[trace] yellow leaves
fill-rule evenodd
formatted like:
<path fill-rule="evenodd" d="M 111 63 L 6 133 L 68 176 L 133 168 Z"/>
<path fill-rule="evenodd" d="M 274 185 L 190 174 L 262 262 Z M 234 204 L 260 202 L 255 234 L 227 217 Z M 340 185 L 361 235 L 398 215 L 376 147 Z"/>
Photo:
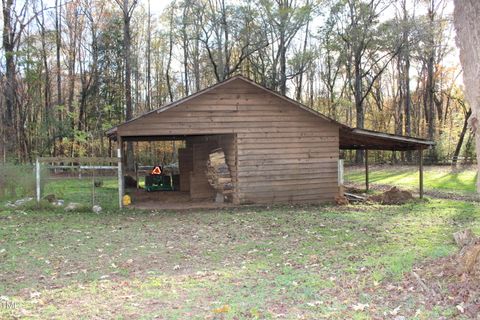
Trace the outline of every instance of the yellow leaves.
<path fill-rule="evenodd" d="M 213 312 L 219 314 L 224 313 L 228 313 L 230 311 L 231 307 L 228 305 L 224 305 L 221 307 L 213 309 Z"/>

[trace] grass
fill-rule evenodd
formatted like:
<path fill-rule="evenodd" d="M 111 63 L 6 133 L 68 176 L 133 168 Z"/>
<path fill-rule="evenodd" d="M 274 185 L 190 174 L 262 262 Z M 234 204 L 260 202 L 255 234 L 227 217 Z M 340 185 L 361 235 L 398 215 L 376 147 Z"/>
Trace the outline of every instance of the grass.
<path fill-rule="evenodd" d="M 93 182 L 90 176 L 79 179 L 75 177 L 50 177 L 43 180 L 42 191 L 41 193 L 43 197 L 52 194 L 58 199 L 64 200 L 65 204 L 72 202 L 79 203 L 86 207 L 91 208 L 92 204 L 92 197 L 94 197 L 94 202 L 103 208 L 109 210 L 113 210 L 118 208 L 118 179 L 110 177 L 98 177 L 94 180 L 103 182 L 101 187 L 96 187 L 93 195 Z M 26 204 L 25 208 L 35 209 L 35 207 L 40 208 L 51 209 L 53 206 L 43 203 L 39 206 L 33 202 Z M 7 200 L 14 201 L 18 199 L 9 197 L 7 198 L 0 198 L 0 206 L 3 207 Z M 33 190 L 23 195 L 27 197 L 35 198 L 35 191 Z"/>
<path fill-rule="evenodd" d="M 399 305 L 399 315 L 414 319 L 427 319 L 458 316 L 456 306 L 427 304 L 419 289 L 403 288 L 402 281 L 415 265 L 429 259 L 445 256 L 456 250 L 451 239 L 451 233 L 467 226 L 480 234 L 480 207 L 473 203 L 445 200 L 432 200 L 399 206 L 278 206 L 267 208 L 243 208 L 218 211 L 160 212 L 108 210 L 100 215 L 89 213 L 65 213 L 59 209 L 39 210 L 0 210 L 0 296 L 5 296 L 16 303 L 15 309 L 0 308 L 0 317 L 103 319 L 297 319 L 355 319 L 388 318 Z"/>
<path fill-rule="evenodd" d="M 463 170 L 453 169 L 450 167 L 444 167 L 434 166 L 432 167 L 425 167 L 424 176 L 424 186 L 425 190 L 435 190 L 450 191 L 460 193 L 473 193 L 477 190 L 475 186 L 477 174 L 476 169 L 472 168 L 468 168 Z M 369 173 L 369 179 L 372 184 L 392 185 L 409 188 L 417 188 L 419 179 L 418 167 L 406 167 L 396 166 L 394 167 L 372 167 Z M 353 168 L 347 168 L 345 177 L 346 181 L 358 183 L 364 183 L 365 179 L 365 174 L 363 169 Z"/>

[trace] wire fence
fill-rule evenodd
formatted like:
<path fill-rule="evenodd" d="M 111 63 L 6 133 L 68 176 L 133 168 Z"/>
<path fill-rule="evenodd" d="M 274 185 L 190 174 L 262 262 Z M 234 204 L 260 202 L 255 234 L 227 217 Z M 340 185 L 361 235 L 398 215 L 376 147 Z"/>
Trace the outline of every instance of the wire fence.
<path fill-rule="evenodd" d="M 88 207 L 99 206 L 103 208 L 118 208 L 119 204 L 119 185 L 118 181 L 119 177 L 119 169 L 118 164 L 111 165 L 119 160 L 115 158 L 40 158 L 37 160 L 35 173 L 36 177 L 36 195 L 37 201 L 44 200 L 60 205 L 67 206 L 72 203 L 76 205 Z"/>

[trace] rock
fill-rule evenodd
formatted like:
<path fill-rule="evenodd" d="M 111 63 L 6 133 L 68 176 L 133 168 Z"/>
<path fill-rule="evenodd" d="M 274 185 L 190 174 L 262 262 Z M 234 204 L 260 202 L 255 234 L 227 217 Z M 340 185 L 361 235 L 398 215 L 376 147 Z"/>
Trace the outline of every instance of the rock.
<path fill-rule="evenodd" d="M 47 202 L 54 203 L 56 200 L 56 196 L 53 194 L 49 194 L 45 196 L 44 195 L 43 199 L 49 201 Z"/>
<path fill-rule="evenodd" d="M 67 212 L 69 212 L 77 210 L 81 207 L 81 204 L 73 202 L 70 203 L 66 206 L 64 210 Z"/>
<path fill-rule="evenodd" d="M 64 200 L 59 199 L 59 200 L 54 201 L 52 204 L 55 206 L 56 206 L 60 207 L 64 205 Z"/>
<path fill-rule="evenodd" d="M 98 205 L 94 205 L 92 208 L 92 210 L 93 212 L 98 214 L 99 213 L 102 211 L 102 207 L 101 207 Z"/>
<path fill-rule="evenodd" d="M 14 205 L 16 206 L 14 207 L 22 206 L 26 203 L 31 201 L 34 199 L 31 197 L 25 197 L 27 198 L 20 199 L 15 201 Z"/>
<path fill-rule="evenodd" d="M 14 208 L 16 207 L 15 204 L 10 201 L 8 201 L 5 205 L 6 208 Z"/>

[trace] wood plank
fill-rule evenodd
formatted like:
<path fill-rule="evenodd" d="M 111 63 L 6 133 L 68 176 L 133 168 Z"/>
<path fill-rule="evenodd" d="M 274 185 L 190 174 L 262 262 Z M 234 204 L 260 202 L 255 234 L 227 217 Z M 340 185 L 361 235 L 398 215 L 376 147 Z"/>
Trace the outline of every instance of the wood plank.
<path fill-rule="evenodd" d="M 308 164 L 321 163 L 319 164 L 328 163 L 329 167 L 333 168 L 337 166 L 337 162 L 335 159 L 315 158 L 282 158 L 276 157 L 272 159 L 263 159 L 251 160 L 239 159 L 240 166 L 268 166 L 272 165 L 295 164 Z"/>
<path fill-rule="evenodd" d="M 305 153 L 297 154 L 293 153 L 291 154 L 282 154 L 280 158 L 278 154 L 250 154 L 238 155 L 238 161 L 260 160 L 280 159 L 323 159 L 326 161 L 330 160 L 331 161 L 338 161 L 338 154 L 328 153 L 327 154 L 323 153 Z"/>
<path fill-rule="evenodd" d="M 239 143 L 238 147 L 240 151 L 241 150 L 253 150 L 260 149 L 265 150 L 269 152 L 269 149 L 286 149 L 297 148 L 295 149 L 302 148 L 314 148 L 316 149 L 335 148 L 337 151 L 339 147 L 338 141 L 326 141 L 320 142 L 307 142 L 309 141 L 301 142 L 280 142 L 272 141 L 265 143 Z"/>
<path fill-rule="evenodd" d="M 339 137 L 334 135 L 331 136 L 323 134 L 322 135 L 310 137 L 285 137 L 263 138 L 239 138 L 238 142 L 240 146 L 241 145 L 260 144 L 266 144 L 295 143 L 299 144 L 302 143 L 311 143 L 334 142 L 339 143 Z"/>
<path fill-rule="evenodd" d="M 299 181 L 303 181 L 326 180 L 324 179 L 332 180 L 336 174 L 331 171 L 325 170 L 323 171 L 319 171 L 312 173 L 296 173 L 281 175 L 268 174 L 258 175 L 253 175 L 241 176 L 241 183 L 245 185 L 246 184 L 251 182 L 255 183 L 261 181 L 269 182 L 278 181 L 293 181 L 291 182 Z"/>
<path fill-rule="evenodd" d="M 300 124 L 290 127 L 286 126 L 240 127 L 208 128 L 192 128 L 169 128 L 153 126 L 149 127 L 136 127 L 128 128 L 126 125 L 118 128 L 118 134 L 121 136 L 137 136 L 160 135 L 186 135 L 217 134 L 259 134 L 259 138 L 263 134 L 276 134 L 293 133 L 298 134 L 299 132 L 318 131 L 322 130 L 323 126 L 317 126 L 313 128 L 302 126 Z"/>
<path fill-rule="evenodd" d="M 133 122 L 125 126 L 138 126 L 153 125 L 170 126 L 173 124 L 215 124 L 220 126 L 229 123 L 251 123 L 250 126 L 256 126 L 261 125 L 258 123 L 268 123 L 272 122 L 285 123 L 292 123 L 292 119 L 292 115 L 265 115 L 261 116 L 253 115 L 238 115 L 233 114 L 226 116 L 210 116 L 188 117 L 175 117 L 171 116 L 165 117 L 149 117 L 138 123 Z M 323 124 L 310 116 L 306 115 L 304 116 L 295 116 L 295 120 L 293 123 L 306 123 L 319 125 Z"/>
<path fill-rule="evenodd" d="M 329 194 L 338 194 L 338 188 L 324 187 L 322 188 L 313 188 L 290 190 L 268 190 L 264 189 L 256 190 L 243 190 L 239 191 L 240 198 L 247 198 L 262 197 L 269 196 L 267 197 L 276 196 L 296 196 L 309 195 L 316 194 L 314 195 Z"/>
<path fill-rule="evenodd" d="M 274 132 L 269 131 L 253 132 L 242 132 L 238 133 L 238 137 L 239 141 L 243 139 L 266 139 L 289 138 L 295 138 L 318 137 L 323 137 L 324 135 L 333 136 L 338 136 L 338 130 L 331 130 L 331 128 L 321 125 L 323 126 L 318 127 L 313 131 L 300 130 L 294 131 L 289 130 L 285 131 L 282 130 Z"/>
<path fill-rule="evenodd" d="M 291 147 L 280 149 L 267 149 L 269 150 L 261 149 L 255 149 L 247 150 L 241 149 L 239 144 L 238 156 L 249 155 L 255 155 L 272 154 L 276 154 L 280 155 L 290 153 L 297 153 L 320 154 L 334 154 L 338 152 L 338 147 L 334 146 L 329 146 L 323 147 L 321 146 L 312 148 L 306 147 Z"/>
<path fill-rule="evenodd" d="M 210 117 L 222 117 L 245 116 L 277 116 L 281 115 L 298 116 L 305 116 L 305 113 L 291 108 L 280 108 L 272 109 L 262 108 L 264 109 L 257 108 L 254 110 L 244 110 L 240 107 L 236 108 L 227 108 L 225 111 L 219 108 L 216 110 L 180 110 L 176 108 L 165 112 L 154 115 L 152 118 L 158 119 L 168 117 L 176 118 L 183 117 L 187 118 Z"/>
<path fill-rule="evenodd" d="M 275 191 L 294 190 L 309 189 L 313 189 L 323 187 L 329 183 L 337 183 L 337 177 L 324 177 L 326 178 L 309 180 L 305 179 L 295 180 L 294 179 L 290 180 L 268 181 L 262 180 L 245 182 L 247 181 L 240 180 L 238 184 L 238 189 L 241 191 L 245 190 L 254 191 L 262 191 L 266 190 Z"/>
<path fill-rule="evenodd" d="M 327 203 L 334 203 L 335 194 L 328 194 L 324 196 L 323 195 L 319 197 L 311 195 L 301 196 L 284 196 L 278 197 L 280 196 L 261 197 L 251 198 L 244 200 L 240 203 L 246 204 L 250 203 L 263 204 L 277 203 L 279 204 L 283 203 L 294 204 L 299 203 L 303 204 L 308 203 L 316 204 Z"/>
<path fill-rule="evenodd" d="M 284 171 L 300 170 L 302 171 L 320 169 L 335 169 L 337 166 L 337 161 L 332 161 L 326 162 L 301 163 L 290 163 L 272 164 L 268 164 L 262 163 L 250 165 L 242 165 L 237 168 L 239 173 L 249 172 L 272 171 L 277 171 L 281 174 L 286 172 Z"/>

